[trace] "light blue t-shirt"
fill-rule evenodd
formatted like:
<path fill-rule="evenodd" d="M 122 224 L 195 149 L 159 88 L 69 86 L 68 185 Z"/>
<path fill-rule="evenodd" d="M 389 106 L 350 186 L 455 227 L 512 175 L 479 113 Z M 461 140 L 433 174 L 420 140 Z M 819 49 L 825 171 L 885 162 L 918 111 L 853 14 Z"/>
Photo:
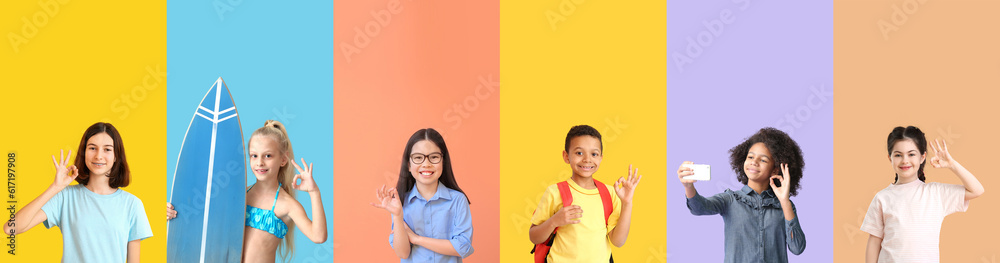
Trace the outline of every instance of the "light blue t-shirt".
<path fill-rule="evenodd" d="M 141 240 L 152 236 L 152 231 L 140 199 L 121 189 L 109 195 L 102 195 L 92 192 L 83 185 L 78 184 L 69 186 L 58 193 L 41 208 L 48 218 L 43 222 L 46 228 L 58 226 L 63 237 L 63 251 L 62 262 L 126 262 L 127 250 L 127 242 L 135 240 Z"/>

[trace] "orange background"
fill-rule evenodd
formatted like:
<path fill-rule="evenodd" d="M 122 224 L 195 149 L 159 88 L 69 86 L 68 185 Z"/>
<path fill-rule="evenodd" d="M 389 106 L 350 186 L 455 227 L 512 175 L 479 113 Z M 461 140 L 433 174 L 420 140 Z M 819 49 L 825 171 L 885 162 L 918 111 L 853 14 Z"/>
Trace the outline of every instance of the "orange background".
<path fill-rule="evenodd" d="M 383 185 L 394 186 L 398 178 L 400 158 L 408 137 L 418 129 L 430 127 L 443 133 L 451 154 L 457 181 L 470 199 L 474 229 L 473 244 L 475 251 L 465 262 L 495 262 L 498 257 L 499 155 L 499 87 L 494 86 L 499 82 L 499 3 L 495 1 L 378 1 L 335 1 L 334 12 L 334 256 L 335 262 L 399 262 L 388 243 L 391 223 L 389 213 L 368 204 L 375 201 L 375 189 Z M 360 51 L 346 55 L 343 51 L 349 45 Z M 391 5 L 399 12 L 388 12 Z M 354 41 L 367 36 L 368 41 Z M 360 38 L 356 27 L 365 36 Z"/>
<path fill-rule="evenodd" d="M 943 222 L 940 241 L 941 262 L 996 262 L 998 251 L 996 237 L 1000 235 L 1000 227 L 995 223 L 1000 205 L 1000 182 L 996 175 L 997 128 L 998 99 L 1000 83 L 1000 38 L 996 33 L 1000 20 L 994 12 L 1000 8 L 1000 1 L 929 1 L 915 5 L 922 1 L 836 1 L 834 7 L 834 73 L 836 88 L 834 123 L 834 253 L 836 262 L 863 262 L 868 235 L 859 229 L 874 194 L 892 183 L 894 178 L 886 149 L 886 139 L 893 126 L 910 125 L 920 127 L 930 141 L 936 138 L 947 140 L 951 155 L 975 175 L 987 190 L 986 194 L 972 201 L 968 211 L 947 216 Z M 944 169 L 936 169 L 926 164 L 927 182 L 962 184 L 953 173 Z M 898 29 L 884 37 L 878 25 L 880 20 Z M 894 5 L 906 16 L 905 23 L 900 14 L 893 22 Z"/>

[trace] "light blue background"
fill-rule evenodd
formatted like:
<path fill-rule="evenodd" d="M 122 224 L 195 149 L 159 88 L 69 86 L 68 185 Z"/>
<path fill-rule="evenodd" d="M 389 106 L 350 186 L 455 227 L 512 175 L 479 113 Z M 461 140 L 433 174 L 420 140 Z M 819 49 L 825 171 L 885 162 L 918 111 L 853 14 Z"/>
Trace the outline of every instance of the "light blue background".
<path fill-rule="evenodd" d="M 185 133 L 197 105 L 217 78 L 222 77 L 230 90 L 240 115 L 245 143 L 254 130 L 262 126 L 266 120 L 273 119 L 285 123 L 297 157 L 301 157 L 314 164 L 314 177 L 320 187 L 327 219 L 328 240 L 321 244 L 313 243 L 296 227 L 294 262 L 332 262 L 333 200 L 333 122 L 332 1 L 300 2 L 237 1 L 219 0 L 215 1 L 169 1 L 167 5 L 167 58 L 168 62 L 167 131 L 167 184 L 168 200 L 177 157 Z M 311 202 L 307 194 L 298 192 L 297 197 L 312 219 Z M 256 181 L 252 173 L 247 173 L 247 183 L 252 185 Z"/>

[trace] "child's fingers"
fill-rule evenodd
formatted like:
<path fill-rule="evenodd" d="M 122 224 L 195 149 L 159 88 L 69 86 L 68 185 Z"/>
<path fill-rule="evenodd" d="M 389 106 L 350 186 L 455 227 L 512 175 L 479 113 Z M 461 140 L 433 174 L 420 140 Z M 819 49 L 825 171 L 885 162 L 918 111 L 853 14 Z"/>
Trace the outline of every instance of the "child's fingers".
<path fill-rule="evenodd" d="M 58 167 L 59 166 L 59 162 L 57 162 L 54 156 L 55 155 L 51 156 L 52 158 L 53 163 L 55 167 Z"/>
<path fill-rule="evenodd" d="M 693 164 L 693 162 L 691 161 L 685 161 L 681 164 Z"/>

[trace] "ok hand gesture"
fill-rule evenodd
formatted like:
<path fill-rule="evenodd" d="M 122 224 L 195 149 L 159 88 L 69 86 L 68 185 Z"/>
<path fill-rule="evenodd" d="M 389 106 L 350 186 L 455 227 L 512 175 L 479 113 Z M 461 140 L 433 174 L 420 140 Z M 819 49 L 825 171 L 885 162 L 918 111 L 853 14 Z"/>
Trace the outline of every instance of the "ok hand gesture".
<path fill-rule="evenodd" d="M 299 173 L 295 175 L 294 180 L 293 188 L 302 191 L 311 193 L 320 191 L 316 183 L 313 178 L 312 174 L 313 168 L 312 163 L 307 164 L 304 160 L 304 158 L 300 158 L 302 166 L 297 165 L 293 160 L 291 163 L 298 172 Z M 301 179 L 301 183 L 299 183 L 299 179 Z"/>
<path fill-rule="evenodd" d="M 782 172 L 782 175 L 772 175 L 769 180 L 770 185 L 772 190 L 780 201 L 785 201 L 789 200 L 790 186 L 791 184 L 789 176 L 790 175 L 789 171 L 788 164 L 780 164 Z M 780 187 L 776 186 L 773 179 L 778 179 L 781 185 Z"/>
<path fill-rule="evenodd" d="M 931 158 L 930 162 L 933 167 L 938 168 L 953 168 L 955 160 L 952 157 L 948 151 L 947 145 L 946 141 L 940 141 L 937 139 L 935 139 L 934 143 L 930 145 L 935 155 Z"/>
<path fill-rule="evenodd" d="M 55 187 L 59 190 L 61 190 L 65 188 L 79 176 L 78 169 L 73 165 L 68 165 L 69 160 L 72 153 L 71 149 L 67 155 L 63 156 L 63 150 L 60 150 L 60 157 L 59 161 L 56 161 L 55 157 L 52 155 L 53 163 L 56 169 L 56 173 L 53 185 Z"/>
<path fill-rule="evenodd" d="M 632 165 L 630 164 L 627 178 L 621 177 L 617 180 L 614 186 L 616 194 L 622 202 L 627 203 L 631 203 L 635 190 L 642 176 L 638 174 L 638 168 L 633 169 Z"/>
<path fill-rule="evenodd" d="M 376 190 L 377 199 L 379 200 L 379 203 L 369 203 L 373 206 L 377 208 L 384 209 L 390 212 L 394 216 L 402 216 L 402 207 L 400 199 L 398 196 L 396 188 L 392 188 L 386 189 L 385 184 L 382 187 Z"/>

